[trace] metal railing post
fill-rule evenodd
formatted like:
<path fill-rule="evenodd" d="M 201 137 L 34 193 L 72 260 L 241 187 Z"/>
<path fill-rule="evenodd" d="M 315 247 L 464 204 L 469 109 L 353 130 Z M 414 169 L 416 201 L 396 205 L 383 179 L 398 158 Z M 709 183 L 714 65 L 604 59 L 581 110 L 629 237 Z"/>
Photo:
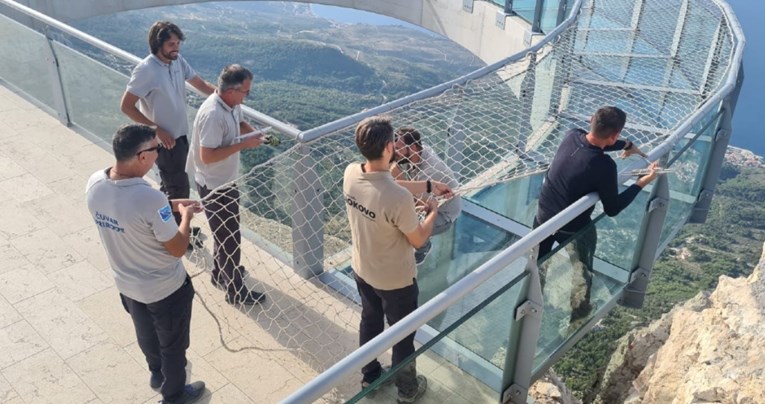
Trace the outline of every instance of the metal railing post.
<path fill-rule="evenodd" d="M 315 169 L 315 162 L 311 154 L 310 146 L 306 144 L 301 144 L 298 149 L 302 156 L 296 160 L 293 170 L 293 188 L 290 190 L 293 196 L 291 212 L 293 255 L 293 268 L 300 276 L 307 279 L 323 273 L 324 239 L 324 233 L 323 222 L 324 208 L 321 197 L 324 191 L 318 175 Z"/>
<path fill-rule="evenodd" d="M 53 41 L 46 28 L 45 36 L 48 47 L 47 48 L 48 51 L 46 57 L 50 87 L 53 98 L 53 106 L 59 121 L 66 126 L 70 126 L 70 121 L 68 109 L 65 98 L 63 82 L 57 56 L 54 49 Z"/>
<path fill-rule="evenodd" d="M 668 206 L 670 198 L 668 180 L 667 175 L 659 175 L 654 185 L 647 206 L 647 212 L 643 219 L 639 237 L 633 260 L 633 270 L 630 276 L 630 282 L 625 288 L 619 303 L 623 306 L 633 308 L 642 308 L 652 269 L 655 263 L 658 247 L 660 243 L 664 223 L 668 210 Z"/>
<path fill-rule="evenodd" d="M 534 247 L 530 252 L 526 268 L 529 275 L 528 282 L 525 291 L 525 299 L 515 308 L 513 321 L 514 325 L 511 330 L 503 371 L 501 403 L 526 403 L 529 389 L 533 381 L 532 376 L 533 364 L 536 352 L 541 326 L 543 303 L 543 296 L 537 261 L 538 247 Z M 513 348 L 512 341 L 519 341 Z"/>
<path fill-rule="evenodd" d="M 566 17 L 568 9 L 569 1 L 570 0 L 560 0 L 560 2 L 558 6 L 558 13 L 556 21 L 556 25 L 559 25 Z"/>
<path fill-rule="evenodd" d="M 712 147 L 702 183 L 702 187 L 689 219 L 689 223 L 704 223 L 711 207 L 711 201 L 719 178 L 728 144 L 732 131 L 732 119 L 738 97 L 744 78 L 743 63 L 740 68 L 736 83 L 736 87 L 728 96 L 723 99 L 721 106 L 721 115 L 718 128 L 710 147 Z"/>
<path fill-rule="evenodd" d="M 532 23 L 531 32 L 534 33 L 541 33 L 541 21 L 543 13 L 545 0 L 537 0 L 534 11 L 534 15 Z"/>

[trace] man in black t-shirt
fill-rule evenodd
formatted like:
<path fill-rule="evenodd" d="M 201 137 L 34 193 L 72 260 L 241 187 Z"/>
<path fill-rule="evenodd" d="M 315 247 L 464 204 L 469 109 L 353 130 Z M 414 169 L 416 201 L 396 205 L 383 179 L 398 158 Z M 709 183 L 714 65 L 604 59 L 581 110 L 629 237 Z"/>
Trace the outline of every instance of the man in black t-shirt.
<path fill-rule="evenodd" d="M 604 212 L 609 216 L 615 216 L 631 203 L 643 187 L 656 178 L 656 163 L 649 166 L 649 174 L 640 178 L 619 194 L 616 163 L 605 152 L 623 150 L 621 157 L 627 157 L 633 154 L 646 155 L 630 140 L 618 140 L 626 121 L 626 113 L 618 108 L 609 106 L 598 109 L 592 117 L 589 133 L 577 128 L 567 132 L 547 172 L 540 192 L 538 209 L 534 222 L 535 228 L 559 213 L 582 197 L 592 192 L 597 192 L 603 205 Z M 574 278 L 581 275 L 584 281 L 574 279 L 571 297 L 572 319 L 584 317 L 592 310 L 589 302 L 593 261 L 597 238 L 595 227 L 591 224 L 592 206 L 539 245 L 538 263 L 550 253 L 554 241 L 562 244 L 577 232 L 585 230 L 566 247 L 574 267 Z"/>

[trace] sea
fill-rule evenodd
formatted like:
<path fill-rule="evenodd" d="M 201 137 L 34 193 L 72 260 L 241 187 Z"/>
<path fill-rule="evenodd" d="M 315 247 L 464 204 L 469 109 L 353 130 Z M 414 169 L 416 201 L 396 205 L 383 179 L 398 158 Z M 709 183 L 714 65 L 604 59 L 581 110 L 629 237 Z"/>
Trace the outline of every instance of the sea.
<path fill-rule="evenodd" d="M 765 17 L 765 2 L 761 0 L 728 0 L 742 27 L 746 38 L 746 44 L 744 54 L 744 83 L 738 99 L 733 121 L 733 133 L 730 144 L 753 151 L 756 155 L 765 156 L 765 124 L 759 120 L 760 113 L 765 119 L 765 64 L 765 21 L 759 21 Z"/>

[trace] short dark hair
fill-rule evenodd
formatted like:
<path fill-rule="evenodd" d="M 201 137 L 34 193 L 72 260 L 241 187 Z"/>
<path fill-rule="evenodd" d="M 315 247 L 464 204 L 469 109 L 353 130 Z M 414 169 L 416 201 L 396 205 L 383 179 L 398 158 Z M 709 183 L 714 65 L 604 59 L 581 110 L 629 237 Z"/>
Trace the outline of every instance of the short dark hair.
<path fill-rule="evenodd" d="M 138 124 L 127 124 L 120 127 L 113 136 L 112 143 L 113 151 L 117 161 L 127 161 L 135 157 L 145 143 L 150 141 L 156 137 L 156 130 L 146 125 Z"/>
<path fill-rule="evenodd" d="M 172 34 L 176 35 L 180 41 L 184 41 L 185 37 L 180 28 L 176 25 L 167 21 L 156 21 L 151 27 L 148 34 L 148 41 L 150 48 L 152 54 L 157 54 L 167 40 L 169 40 Z"/>
<path fill-rule="evenodd" d="M 415 128 L 408 126 L 403 126 L 396 129 L 394 133 L 396 140 L 401 139 L 406 146 L 416 145 L 420 150 L 422 149 L 421 136 L 419 132 Z"/>
<path fill-rule="evenodd" d="M 355 131 L 355 141 L 359 150 L 364 157 L 369 160 L 377 160 L 382 158 L 384 150 L 387 144 L 393 142 L 393 128 L 391 122 L 391 118 L 387 116 L 373 116 L 365 119 L 358 124 Z"/>
<path fill-rule="evenodd" d="M 219 76 L 218 83 L 219 92 L 222 93 L 230 89 L 238 89 L 247 80 L 252 80 L 253 76 L 251 72 L 247 69 L 238 64 L 231 64 L 225 67 L 224 67 Z"/>
<path fill-rule="evenodd" d="M 591 125 L 591 133 L 596 137 L 600 139 L 606 139 L 622 131 L 626 122 L 626 113 L 617 107 L 611 106 L 607 106 L 601 108 L 596 111 L 592 118 Z"/>

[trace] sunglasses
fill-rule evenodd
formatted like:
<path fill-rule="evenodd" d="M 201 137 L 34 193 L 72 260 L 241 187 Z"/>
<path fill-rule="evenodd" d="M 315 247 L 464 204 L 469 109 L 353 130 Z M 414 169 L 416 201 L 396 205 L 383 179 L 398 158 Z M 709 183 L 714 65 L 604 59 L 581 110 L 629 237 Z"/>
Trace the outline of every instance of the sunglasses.
<path fill-rule="evenodd" d="M 136 153 L 137 157 L 138 156 L 142 155 L 140 154 L 146 152 L 158 151 L 161 147 L 162 146 L 158 144 L 158 145 L 153 147 L 142 150 Z"/>

